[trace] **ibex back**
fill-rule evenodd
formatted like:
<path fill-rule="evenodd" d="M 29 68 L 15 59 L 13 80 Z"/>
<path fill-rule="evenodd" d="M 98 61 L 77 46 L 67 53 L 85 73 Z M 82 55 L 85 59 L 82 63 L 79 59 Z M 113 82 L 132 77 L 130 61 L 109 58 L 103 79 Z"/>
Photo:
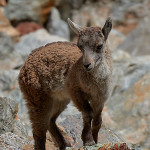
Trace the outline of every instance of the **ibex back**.
<path fill-rule="evenodd" d="M 78 36 L 78 40 L 77 45 L 67 42 L 55 42 L 39 48 L 33 51 L 29 56 L 24 65 L 21 69 L 19 76 L 19 82 L 20 88 L 24 96 L 29 112 L 30 119 L 32 124 L 33 134 L 35 142 L 35 150 L 45 150 L 46 132 L 48 130 L 61 150 L 65 149 L 65 147 L 70 145 L 64 139 L 55 122 L 60 113 L 64 110 L 71 99 L 72 99 L 75 105 L 82 114 L 83 120 L 83 125 L 82 138 L 84 145 L 92 145 L 98 141 L 98 132 L 101 126 L 102 120 L 101 113 L 105 102 L 108 98 L 110 94 L 111 90 L 111 86 L 112 64 L 111 59 L 110 52 L 108 48 L 106 40 L 112 27 L 111 19 L 109 17 L 105 23 L 104 27 L 102 29 L 99 27 L 88 27 L 84 28 L 74 23 L 69 19 L 68 20 L 69 25 Z"/>

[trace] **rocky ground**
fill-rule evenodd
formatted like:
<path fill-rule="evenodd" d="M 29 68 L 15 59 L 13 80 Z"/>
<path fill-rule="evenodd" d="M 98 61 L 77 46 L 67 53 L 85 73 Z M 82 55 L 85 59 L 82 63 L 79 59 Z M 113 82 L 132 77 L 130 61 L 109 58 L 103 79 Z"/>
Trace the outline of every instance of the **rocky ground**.
<path fill-rule="evenodd" d="M 67 140 L 69 140 L 74 148 L 67 148 L 68 150 L 83 149 L 94 150 L 96 149 L 103 150 L 107 149 L 124 150 L 134 149 L 139 150 L 150 150 L 150 144 L 150 72 L 150 51 L 149 47 L 150 39 L 150 31 L 149 27 L 150 21 L 150 1 L 132 0 L 110 0 L 106 1 L 102 0 L 82 0 L 78 1 L 70 0 L 22 0 L 18 1 L 14 0 L 0 0 L 0 150 L 6 150 L 10 149 L 17 150 L 21 149 L 28 150 L 33 150 L 33 139 L 30 124 L 27 113 L 27 109 L 18 85 L 17 77 L 21 67 L 31 51 L 36 48 L 55 41 L 72 41 L 76 42 L 76 37 L 69 29 L 66 20 L 69 17 L 77 23 L 83 26 L 88 26 L 103 25 L 107 16 L 111 16 L 113 21 L 113 27 L 109 39 L 109 43 L 112 54 L 114 70 L 113 75 L 113 90 L 111 98 L 107 102 L 103 111 L 103 125 L 99 133 L 99 144 L 91 147 L 82 147 L 81 135 L 82 125 L 81 115 L 71 102 L 65 111 L 60 116 L 57 121 L 62 132 Z M 57 149 L 49 134 L 47 132 L 47 150 Z"/>

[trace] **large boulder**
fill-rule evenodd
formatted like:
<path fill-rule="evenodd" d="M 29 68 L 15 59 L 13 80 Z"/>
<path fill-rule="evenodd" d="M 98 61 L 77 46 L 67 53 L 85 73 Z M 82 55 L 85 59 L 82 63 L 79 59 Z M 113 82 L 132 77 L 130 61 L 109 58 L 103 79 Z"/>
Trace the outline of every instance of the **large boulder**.
<path fill-rule="evenodd" d="M 114 88 L 113 90 L 113 94 L 120 92 L 122 92 L 133 86 L 133 85 L 147 73 L 149 72 L 150 68 L 150 56 L 134 57 L 129 57 L 128 59 L 127 55 L 125 60 L 125 55 L 123 59 L 121 60 L 116 61 L 113 65 L 114 66 L 113 77 L 113 84 Z"/>
<path fill-rule="evenodd" d="M 131 0 L 125 0 L 127 1 L 121 0 L 117 0 L 113 2 L 110 11 L 111 16 L 114 22 L 114 24 L 119 24 L 117 23 L 126 24 L 136 22 L 138 22 L 139 19 L 143 18 L 149 14 L 149 0 L 142 1 L 140 0 L 135 0 L 137 1 Z"/>
<path fill-rule="evenodd" d="M 18 104 L 12 99 L 11 99 L 4 97 L 0 97 L 0 149 L 3 150 L 7 150 L 11 149 L 16 150 L 21 150 L 23 146 L 23 145 L 27 144 L 28 140 L 28 137 L 27 132 L 24 126 L 23 125 L 22 121 L 18 118 L 17 114 L 18 110 Z"/>
<path fill-rule="evenodd" d="M 17 1 L 15 0 L 9 0 L 5 8 L 5 13 L 9 20 L 16 23 L 22 21 L 30 20 L 39 22 L 40 23 L 44 23 L 47 19 L 49 13 L 52 7 L 54 6 L 55 2 L 54 0 L 22 0 Z"/>
<path fill-rule="evenodd" d="M 4 12 L 1 6 L 0 8 L 0 32 L 3 32 L 1 31 L 5 32 L 15 40 L 18 38 L 19 34 L 19 33 L 10 23 L 4 14 Z M 5 1 L 6 0 L 2 0 L 1 2 L 0 0 L 0 3 L 4 3 Z"/>
<path fill-rule="evenodd" d="M 56 35 L 60 37 L 62 37 L 69 40 L 70 39 L 70 35 L 69 28 L 67 23 L 61 19 L 59 12 L 57 9 L 57 8 L 54 7 L 51 11 L 50 15 L 48 20 L 47 27 L 48 30 L 51 34 Z"/>
<path fill-rule="evenodd" d="M 4 97 L 0 97 L 0 135 L 3 134 L 5 134 L 7 132 L 11 132 L 21 137 L 26 137 L 27 139 L 27 134 L 26 130 L 17 115 L 18 111 L 18 105 L 14 100 Z"/>
<path fill-rule="evenodd" d="M 150 147 L 149 141 L 150 139 L 150 134 L 149 130 L 150 122 L 150 101 L 150 65 L 150 56 L 144 56 L 142 57 L 133 57 L 129 59 L 124 60 L 121 62 L 115 62 L 114 65 L 114 74 L 113 76 L 114 86 L 112 95 L 111 100 L 107 101 L 106 105 L 103 112 L 103 120 L 105 124 L 119 135 L 128 142 L 132 144 L 140 145 L 141 146 L 143 150 L 148 150 Z"/>
<path fill-rule="evenodd" d="M 50 35 L 45 29 L 41 29 L 39 30 L 38 30 L 29 34 L 22 36 L 20 42 L 17 43 L 15 47 L 15 49 L 16 53 L 20 54 L 23 58 L 25 60 L 31 52 L 33 50 L 36 48 L 40 47 L 41 46 L 45 46 L 46 44 L 58 41 L 68 41 L 65 39 L 54 35 Z"/>
<path fill-rule="evenodd" d="M 1 69 L 0 73 L 3 70 L 10 69 L 14 68 L 22 64 L 23 63 L 22 60 L 21 56 L 18 55 L 14 50 L 14 44 L 11 37 L 9 35 L 8 36 L 6 32 L 2 31 L 1 33 L 0 31 L 0 71 Z"/>
<path fill-rule="evenodd" d="M 4 59 L 14 51 L 14 45 L 10 37 L 4 32 L 0 32 L 0 60 L 3 59 Z"/>
<path fill-rule="evenodd" d="M 131 32 L 127 37 L 125 41 L 120 44 L 118 48 L 123 50 L 129 53 L 133 56 L 150 55 L 150 50 L 149 46 L 150 40 L 150 30 L 149 26 L 150 22 L 150 16 L 148 16 L 144 18 L 139 24 L 136 28 L 136 29 Z"/>
<path fill-rule="evenodd" d="M 18 82 L 18 78 L 19 70 L 6 70 L 1 72 L 0 73 L 0 94 L 2 97 L 6 97 L 11 99 L 15 99 L 15 100 L 18 104 L 18 117 L 22 120 L 24 121 L 25 127 L 27 130 L 28 128 L 28 133 L 31 133 L 31 129 L 29 120 L 27 110 L 24 99 L 23 100 L 22 94 L 19 88 Z"/>

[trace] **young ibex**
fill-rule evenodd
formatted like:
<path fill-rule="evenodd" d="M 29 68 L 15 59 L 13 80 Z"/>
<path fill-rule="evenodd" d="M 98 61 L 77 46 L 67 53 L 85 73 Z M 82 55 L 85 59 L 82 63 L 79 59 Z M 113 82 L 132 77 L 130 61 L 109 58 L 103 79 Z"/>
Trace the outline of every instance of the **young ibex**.
<path fill-rule="evenodd" d="M 35 142 L 35 150 L 45 150 L 46 132 L 48 130 L 54 139 L 61 150 L 69 145 L 65 140 L 62 135 L 55 123 L 57 118 L 61 112 L 65 109 L 71 98 L 78 109 L 78 110 L 82 112 L 83 121 L 83 125 L 82 138 L 84 145 L 92 145 L 97 142 L 98 138 L 98 132 L 101 126 L 102 120 L 101 113 L 105 102 L 108 98 L 110 94 L 111 90 L 111 86 L 112 64 L 111 59 L 110 52 L 108 48 L 106 40 L 112 27 L 112 23 L 110 18 L 108 18 L 105 23 L 104 27 L 102 29 L 99 27 L 89 27 L 83 28 L 74 23 L 69 19 L 68 20 L 69 25 L 78 36 L 78 40 L 77 45 L 69 42 L 55 42 L 39 48 L 33 51 L 29 56 L 21 70 L 19 76 L 19 84 L 22 92 L 26 101 L 29 112 L 29 115 L 32 123 L 33 135 Z M 91 120 L 92 122 L 92 128 L 91 125 Z"/>

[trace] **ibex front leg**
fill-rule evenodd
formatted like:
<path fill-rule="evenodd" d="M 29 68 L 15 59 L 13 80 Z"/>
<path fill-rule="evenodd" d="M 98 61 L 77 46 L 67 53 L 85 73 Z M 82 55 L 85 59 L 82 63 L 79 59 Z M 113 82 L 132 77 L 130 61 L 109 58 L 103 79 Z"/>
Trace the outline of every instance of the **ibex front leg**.
<path fill-rule="evenodd" d="M 71 95 L 73 101 L 79 110 L 80 111 L 82 112 L 83 124 L 83 128 L 81 137 L 82 137 L 83 143 L 86 147 L 87 146 L 95 144 L 94 140 L 93 139 L 91 126 L 91 122 L 93 118 L 93 111 L 88 101 L 89 100 L 86 100 L 83 92 L 79 91 L 73 91 L 73 93 Z"/>
<path fill-rule="evenodd" d="M 93 104 L 94 103 L 91 104 L 93 109 L 93 114 L 94 118 L 93 116 L 92 128 L 92 132 L 93 138 L 96 144 L 98 141 L 98 134 L 100 127 L 101 129 L 102 119 L 102 112 L 104 105 L 105 104 Z"/>

